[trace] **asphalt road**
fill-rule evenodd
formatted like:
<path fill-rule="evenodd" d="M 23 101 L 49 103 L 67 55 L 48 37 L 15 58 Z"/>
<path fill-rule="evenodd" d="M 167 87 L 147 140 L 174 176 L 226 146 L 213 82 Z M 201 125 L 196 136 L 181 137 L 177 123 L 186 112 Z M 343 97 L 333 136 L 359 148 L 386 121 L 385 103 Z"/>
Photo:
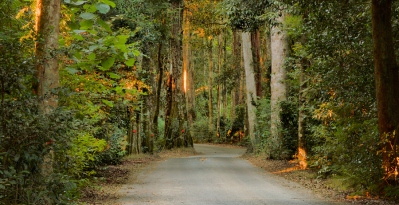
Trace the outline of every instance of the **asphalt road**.
<path fill-rule="evenodd" d="M 253 205 L 328 205 L 337 203 L 324 201 L 299 185 L 268 173 L 263 170 L 252 165 L 246 161 L 237 157 L 244 153 L 245 149 L 230 148 L 208 145 L 199 145 L 195 144 L 195 149 L 204 154 L 185 158 L 169 159 L 158 164 L 152 170 L 148 170 L 142 173 L 139 177 L 138 183 L 125 185 L 119 192 L 125 196 L 120 199 L 121 204 L 127 205 L 136 204 L 151 205 L 155 204 L 160 205 Z"/>

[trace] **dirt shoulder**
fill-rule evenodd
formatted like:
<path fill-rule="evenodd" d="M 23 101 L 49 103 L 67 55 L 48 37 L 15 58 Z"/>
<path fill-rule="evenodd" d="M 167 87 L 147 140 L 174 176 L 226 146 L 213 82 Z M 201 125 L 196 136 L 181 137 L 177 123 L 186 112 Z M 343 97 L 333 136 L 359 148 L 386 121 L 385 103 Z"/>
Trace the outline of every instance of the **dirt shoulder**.
<path fill-rule="evenodd" d="M 296 162 L 292 161 L 282 160 L 266 160 L 265 157 L 259 156 L 255 156 L 250 154 L 246 154 L 241 157 L 251 162 L 254 165 L 263 169 L 271 173 L 284 178 L 298 183 L 307 188 L 312 190 L 316 194 L 323 196 L 325 198 L 329 198 L 338 201 L 342 202 L 344 204 L 348 203 L 355 204 L 385 205 L 392 205 L 398 203 L 381 200 L 377 197 L 353 196 L 351 190 L 346 188 L 344 184 L 338 180 L 317 178 L 317 171 L 308 169 L 306 170 L 301 170 Z"/>
<path fill-rule="evenodd" d="M 134 183 L 137 179 L 138 174 L 144 169 L 150 169 L 156 165 L 160 161 L 170 158 L 186 157 L 198 154 L 193 148 L 181 148 L 183 149 L 178 149 L 163 151 L 159 153 L 152 155 L 147 154 L 133 155 L 123 158 L 121 165 L 112 165 L 103 167 L 98 170 L 96 176 L 92 181 L 92 184 L 81 191 L 81 196 L 79 202 L 80 205 L 91 204 L 114 205 L 118 204 L 117 201 L 121 196 L 118 192 L 122 185 L 129 183 Z"/>

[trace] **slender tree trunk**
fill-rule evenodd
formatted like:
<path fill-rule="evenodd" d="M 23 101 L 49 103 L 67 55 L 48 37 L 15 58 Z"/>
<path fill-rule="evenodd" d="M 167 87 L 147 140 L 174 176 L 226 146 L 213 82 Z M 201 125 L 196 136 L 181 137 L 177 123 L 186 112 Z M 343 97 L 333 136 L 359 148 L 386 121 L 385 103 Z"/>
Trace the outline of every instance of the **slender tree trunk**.
<path fill-rule="evenodd" d="M 219 139 L 220 137 L 220 131 L 221 113 L 221 82 L 218 82 L 217 87 L 217 123 L 216 134 Z M 222 57 L 223 59 L 222 52 L 222 34 L 223 33 L 219 34 L 218 45 L 218 66 L 217 75 L 219 76 L 221 72 L 222 62 Z"/>
<path fill-rule="evenodd" d="M 184 139 L 184 144 L 186 147 L 193 146 L 191 128 L 194 120 L 195 112 L 194 100 L 195 94 L 194 85 L 193 72 L 190 65 L 191 61 L 190 34 L 190 18 L 191 14 L 186 7 L 183 14 L 183 61 L 184 85 L 185 99 L 186 109 L 184 110 L 185 114 L 185 119 L 187 123 L 187 130 L 183 131 Z M 186 4 L 187 0 L 185 0 Z"/>
<path fill-rule="evenodd" d="M 251 142 L 252 150 L 256 152 L 256 141 L 255 130 L 257 121 L 256 116 L 256 104 L 257 100 L 256 85 L 253 58 L 251 46 L 251 32 L 243 32 L 242 35 L 243 50 L 244 62 L 245 71 L 246 87 L 246 99 L 248 119 L 248 135 Z"/>
<path fill-rule="evenodd" d="M 160 106 L 160 100 L 162 84 L 163 74 L 162 52 L 163 43 L 161 41 L 158 46 L 158 54 L 157 58 L 158 66 L 157 64 L 158 71 L 158 75 L 156 92 L 155 101 L 155 107 L 152 124 L 152 132 L 151 136 L 153 139 L 154 140 L 158 139 L 159 135 L 158 128 L 158 122 Z"/>
<path fill-rule="evenodd" d="M 165 123 L 164 132 L 165 142 L 165 146 L 167 149 L 171 149 L 174 147 L 172 137 L 172 116 L 173 96 L 173 92 L 174 80 L 171 73 L 168 74 L 168 79 L 166 85 L 166 98 L 165 117 Z"/>
<path fill-rule="evenodd" d="M 233 56 L 234 58 L 233 63 L 233 67 L 234 71 L 238 73 L 237 78 L 233 80 L 236 80 L 235 85 L 232 91 L 232 108 L 231 110 L 232 114 L 232 118 L 234 118 L 235 114 L 235 107 L 239 105 L 240 104 L 240 100 L 241 70 L 241 53 L 242 51 L 240 42 L 241 36 L 238 30 L 234 30 L 233 33 Z"/>
<path fill-rule="evenodd" d="M 208 97 L 208 116 L 209 136 L 208 142 L 211 142 L 214 136 L 213 114 L 213 90 L 213 89 L 213 39 L 209 40 L 208 51 L 209 70 L 208 75 L 209 75 L 208 84 L 208 88 L 209 92 Z"/>
<path fill-rule="evenodd" d="M 393 184 L 397 184 L 398 158 L 397 152 L 399 137 L 399 82 L 399 70 L 396 60 L 393 39 L 391 18 L 392 6 L 392 0 L 372 0 L 372 25 L 373 37 L 375 76 L 378 116 L 378 124 L 381 141 L 383 145 L 382 151 L 383 163 L 383 168 L 385 172 L 384 180 L 388 183 Z"/>
<path fill-rule="evenodd" d="M 138 121 L 139 115 L 135 110 L 134 112 L 134 117 L 132 135 L 132 144 L 131 148 L 132 150 L 132 154 L 139 154 L 139 142 L 138 131 L 139 127 L 138 125 L 139 119 Z"/>
<path fill-rule="evenodd" d="M 284 30 L 277 26 L 273 26 L 271 30 L 271 46 L 272 62 L 271 85 L 271 144 L 270 150 L 272 154 L 277 156 L 275 157 L 280 157 L 283 147 L 283 135 L 279 132 L 281 121 L 281 110 L 280 103 L 286 100 L 286 76 L 285 61 L 289 51 L 288 47 L 288 43 L 286 34 Z M 277 18 L 278 23 L 282 23 L 284 20 L 284 13 L 281 17 Z"/>
<path fill-rule="evenodd" d="M 262 97 L 262 80 L 261 69 L 261 65 L 260 60 L 261 62 L 260 51 L 261 46 L 260 43 L 260 35 L 259 30 L 258 30 L 251 32 L 251 38 L 252 48 L 254 59 L 254 67 L 255 77 L 256 83 L 257 97 Z"/>

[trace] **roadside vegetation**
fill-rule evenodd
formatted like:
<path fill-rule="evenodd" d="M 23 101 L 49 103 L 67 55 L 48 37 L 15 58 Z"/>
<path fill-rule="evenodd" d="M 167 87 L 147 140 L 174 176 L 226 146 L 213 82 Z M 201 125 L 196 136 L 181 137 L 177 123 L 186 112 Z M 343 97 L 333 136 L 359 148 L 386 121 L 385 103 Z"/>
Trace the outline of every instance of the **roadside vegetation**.
<path fill-rule="evenodd" d="M 248 152 L 264 160 L 293 160 L 299 169 L 312 171 L 319 178 L 344 187 L 346 195 L 399 200 L 399 136 L 399 74 L 398 70 L 399 2 L 391 0 L 306 0 L 128 0 L 1 0 L 0 5 L 0 204 L 73 204 L 90 197 L 90 185 L 115 166 L 131 162 L 132 170 L 140 160 L 152 162 L 161 151 L 193 147 L 194 142 L 242 145 L 248 148 Z M 114 167 L 122 178 L 127 176 L 127 172 Z"/>

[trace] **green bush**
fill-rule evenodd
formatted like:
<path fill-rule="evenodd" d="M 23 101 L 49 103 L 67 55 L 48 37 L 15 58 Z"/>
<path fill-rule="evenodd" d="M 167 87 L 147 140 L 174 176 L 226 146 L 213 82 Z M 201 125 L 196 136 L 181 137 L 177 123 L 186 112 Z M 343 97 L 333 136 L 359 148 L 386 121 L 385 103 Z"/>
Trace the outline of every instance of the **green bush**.
<path fill-rule="evenodd" d="M 102 152 L 107 148 L 107 142 L 102 139 L 96 139 L 91 135 L 87 133 L 83 133 L 78 135 L 72 139 L 72 143 L 70 148 L 67 152 L 69 166 L 68 167 L 68 174 L 80 178 L 89 176 L 95 174 L 93 167 L 93 165 L 96 160 L 97 155 Z"/>

